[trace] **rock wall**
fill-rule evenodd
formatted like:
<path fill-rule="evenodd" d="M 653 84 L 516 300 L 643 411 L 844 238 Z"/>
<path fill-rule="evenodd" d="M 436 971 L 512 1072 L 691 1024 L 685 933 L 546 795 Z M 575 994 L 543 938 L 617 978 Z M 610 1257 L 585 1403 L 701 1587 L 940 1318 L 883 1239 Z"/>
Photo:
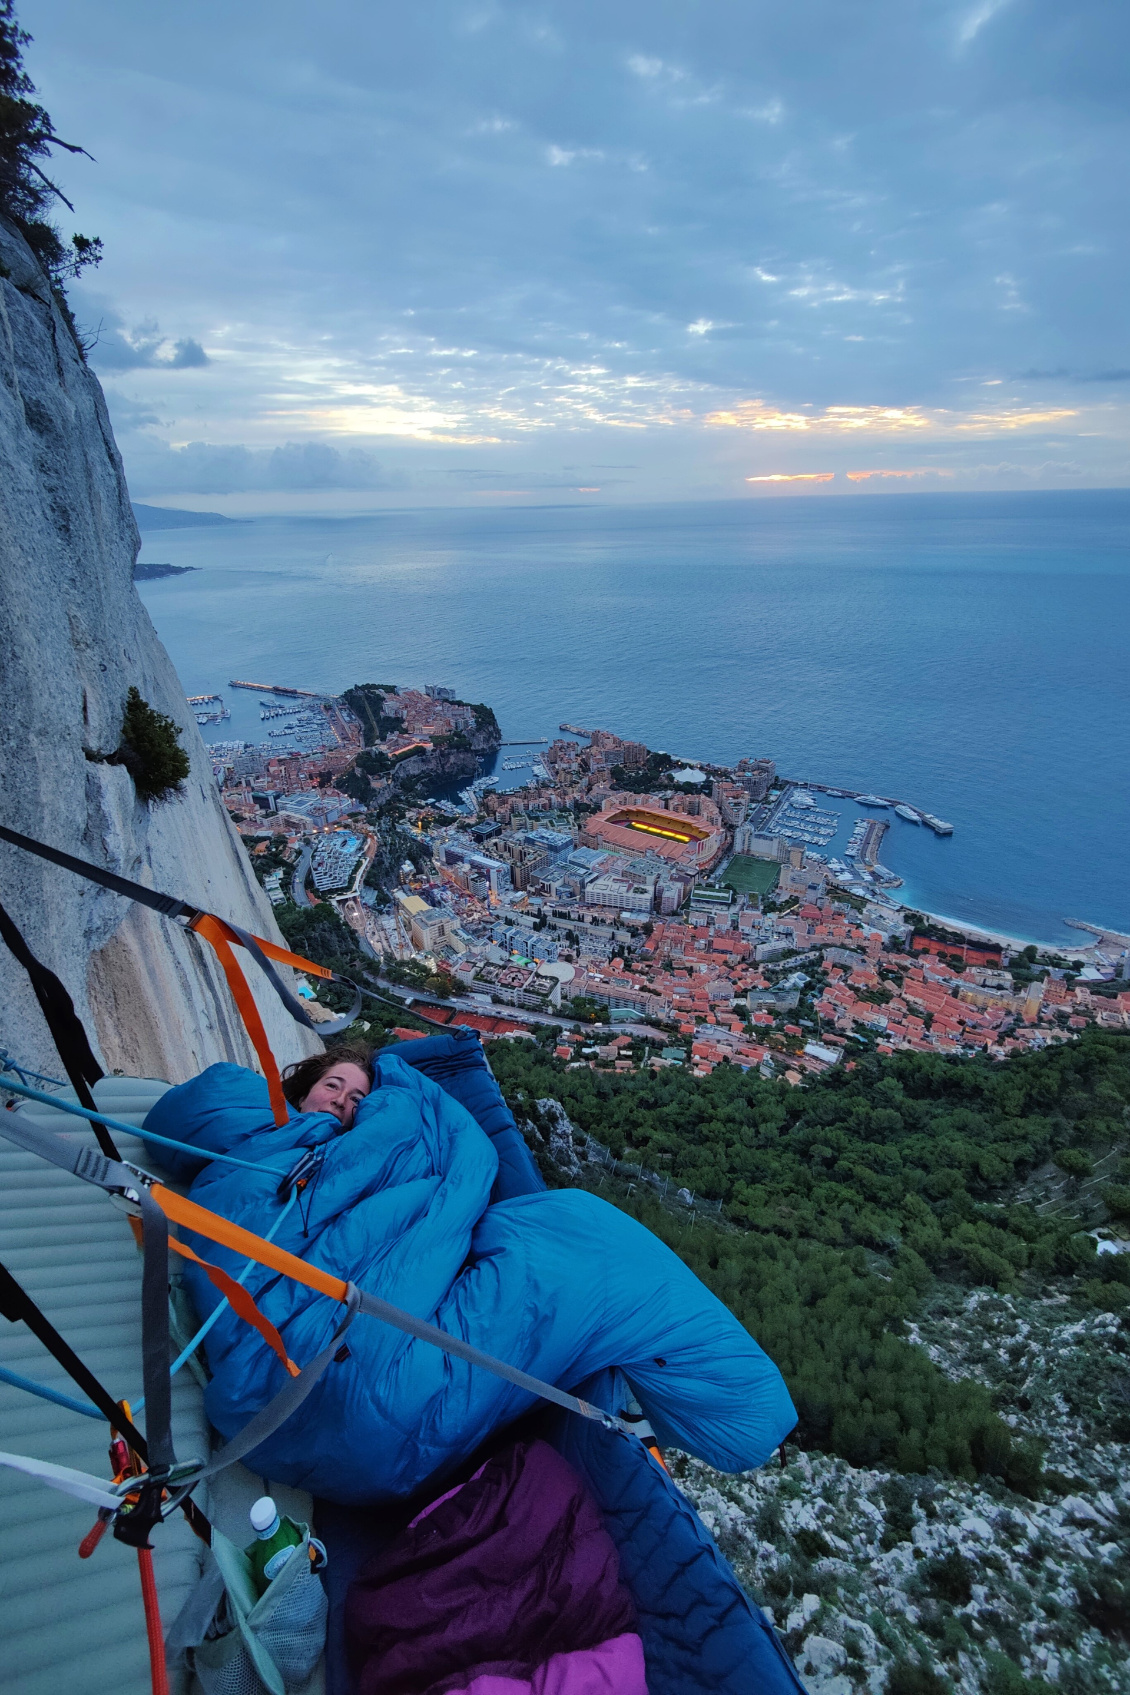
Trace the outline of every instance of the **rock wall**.
<path fill-rule="evenodd" d="M 261 935 L 282 939 L 216 791 L 202 741 L 175 672 L 132 583 L 139 540 L 101 388 L 80 352 L 42 271 L 17 231 L 0 216 L 0 821 L 26 834 L 218 913 Z M 5 844 L 0 844 L 0 898 L 35 953 L 65 982 L 105 1069 L 181 1080 L 220 1058 L 255 1065 L 254 1055 L 211 949 L 176 924 Z M 124 699 L 130 685 L 181 726 L 192 769 L 182 795 L 152 807 L 139 803 L 125 768 L 89 760 L 84 749 L 109 753 L 119 745 Z M 24 974 L 0 943 L 0 1046 L 37 1070 L 60 1076 L 60 1063 Z M 321 1045 L 290 1019 L 249 961 L 248 973 L 279 1063 L 302 1057 Z"/>

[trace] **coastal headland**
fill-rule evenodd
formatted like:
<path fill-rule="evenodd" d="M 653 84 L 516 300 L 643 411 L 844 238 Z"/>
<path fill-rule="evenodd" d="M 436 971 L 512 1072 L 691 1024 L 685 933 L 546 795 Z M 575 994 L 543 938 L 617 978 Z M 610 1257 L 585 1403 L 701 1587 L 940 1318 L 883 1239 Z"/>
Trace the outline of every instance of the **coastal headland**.
<path fill-rule="evenodd" d="M 498 760 L 505 743 L 490 706 L 461 701 L 444 685 L 357 684 L 335 697 L 281 683 L 235 681 L 230 686 L 259 692 L 264 741 L 212 742 L 213 767 L 225 807 L 252 849 L 276 907 L 331 904 L 370 954 L 419 991 L 430 979 L 435 1023 L 446 999 L 487 1019 L 560 1016 L 649 1029 L 658 1044 L 650 1064 L 688 1064 L 702 1076 L 724 1061 L 799 1081 L 873 1050 L 1005 1056 L 1070 1040 L 1089 1026 L 1130 1029 L 1130 940 L 1094 926 L 1069 953 L 911 907 L 899 898 L 903 879 L 880 859 L 895 816 L 945 838 L 953 827 L 910 801 L 787 778 L 766 755 L 745 757 L 732 766 L 682 760 L 610 731 L 563 723 L 560 737 Z M 221 695 L 192 700 L 202 723 L 226 715 Z M 627 1034 L 601 1046 L 615 1064 Z"/>

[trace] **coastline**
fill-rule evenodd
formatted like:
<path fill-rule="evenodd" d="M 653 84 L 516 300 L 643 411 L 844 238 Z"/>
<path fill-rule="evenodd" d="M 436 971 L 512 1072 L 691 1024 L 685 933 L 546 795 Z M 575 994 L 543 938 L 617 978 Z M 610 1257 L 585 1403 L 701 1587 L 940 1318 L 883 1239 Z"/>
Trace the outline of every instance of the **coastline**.
<path fill-rule="evenodd" d="M 1037 947 L 1041 952 L 1082 957 L 1094 953 L 1101 939 L 1087 932 L 1078 932 L 1088 937 L 1087 941 L 1078 947 L 1020 937 L 930 911 L 905 901 L 898 901 L 897 904 L 905 910 L 920 912 L 929 921 L 968 937 L 970 941 L 982 940 L 998 944 L 1012 951 L 1018 952 L 1031 945 Z"/>

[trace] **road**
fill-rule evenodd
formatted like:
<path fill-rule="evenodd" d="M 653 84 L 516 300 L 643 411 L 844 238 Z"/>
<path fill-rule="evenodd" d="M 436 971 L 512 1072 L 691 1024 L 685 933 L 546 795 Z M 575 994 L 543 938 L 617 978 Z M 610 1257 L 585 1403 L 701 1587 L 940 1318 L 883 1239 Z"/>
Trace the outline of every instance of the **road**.
<path fill-rule="evenodd" d="M 454 997 L 448 1000 L 392 982 L 385 978 L 368 976 L 364 980 L 403 1002 L 409 997 L 413 1001 L 444 1008 L 512 1019 L 520 1023 L 546 1024 L 583 1030 L 589 1027 L 578 1023 L 565 1014 L 549 1015 L 503 1005 L 484 1005 L 465 997 Z M 667 1042 L 677 1040 L 665 1033 L 644 1025 L 618 1023 L 611 1026 L 591 1026 L 594 1035 L 605 1029 L 611 1029 L 613 1033 L 633 1034 L 659 1042 Z"/>
<path fill-rule="evenodd" d="M 292 878 L 292 897 L 296 905 L 303 906 L 311 906 L 316 903 L 308 896 L 305 884 L 305 880 L 310 867 L 312 855 L 312 848 L 309 844 L 303 848 Z"/>

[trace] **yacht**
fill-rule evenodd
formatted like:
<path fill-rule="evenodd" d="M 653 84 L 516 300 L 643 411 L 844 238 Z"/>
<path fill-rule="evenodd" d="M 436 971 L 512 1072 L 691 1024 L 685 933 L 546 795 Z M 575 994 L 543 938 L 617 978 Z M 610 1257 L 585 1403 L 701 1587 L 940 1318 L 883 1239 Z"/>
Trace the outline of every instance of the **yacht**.
<path fill-rule="evenodd" d="M 859 804 L 875 808 L 888 808 L 889 802 L 873 795 L 861 795 L 856 797 Z"/>
<path fill-rule="evenodd" d="M 910 807 L 900 803 L 895 805 L 894 809 L 897 815 L 909 822 L 919 825 L 922 821 L 919 814 Z"/>

